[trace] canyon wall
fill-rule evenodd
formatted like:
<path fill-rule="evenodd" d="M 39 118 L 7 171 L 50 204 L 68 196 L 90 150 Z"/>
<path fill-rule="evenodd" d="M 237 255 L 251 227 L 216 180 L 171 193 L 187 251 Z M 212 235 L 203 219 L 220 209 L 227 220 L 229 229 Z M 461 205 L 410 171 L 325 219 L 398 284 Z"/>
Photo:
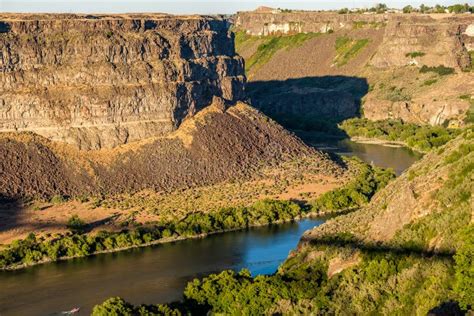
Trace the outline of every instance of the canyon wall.
<path fill-rule="evenodd" d="M 395 16 L 388 22 L 386 27 L 383 41 L 370 63 L 372 65 L 381 68 L 396 67 L 400 67 L 412 64 L 420 65 L 435 66 L 442 65 L 462 70 L 464 70 L 470 67 L 470 59 L 468 51 L 472 49 L 474 38 L 466 31 L 469 27 L 474 26 L 474 18 L 468 15 L 439 19 L 435 19 L 429 16 Z M 410 58 L 409 54 L 414 52 L 421 52 L 425 55 L 415 58 Z"/>
<path fill-rule="evenodd" d="M 340 14 L 328 12 L 314 12 L 308 11 L 280 12 L 276 11 L 270 12 L 248 11 L 250 12 L 239 12 L 235 19 L 235 23 L 236 27 L 246 30 L 249 35 L 260 35 L 283 34 L 318 32 L 325 33 L 345 29 L 352 29 L 354 25 L 382 25 L 388 21 L 389 16 L 385 14 Z"/>
<path fill-rule="evenodd" d="M 178 128 L 182 121 L 210 104 L 215 95 L 231 103 L 242 99 L 245 80 L 242 58 L 236 55 L 232 35 L 225 20 L 195 16 L 180 17 L 163 15 L 100 15 L 96 16 L 68 15 L 23 15 L 1 14 L 0 22 L 0 131 L 32 131 L 48 138 L 73 144 L 82 149 L 108 148 L 147 137 L 167 134 Z"/>
<path fill-rule="evenodd" d="M 304 117 L 310 115 L 324 119 L 329 118 L 340 120 L 359 112 L 371 120 L 398 119 L 411 123 L 453 126 L 460 126 L 464 124 L 474 96 L 474 18 L 472 14 L 401 14 L 397 13 L 377 14 L 341 14 L 324 12 L 269 10 L 271 9 L 248 12 L 239 12 L 234 19 L 235 31 L 245 33 L 246 42 L 240 43 L 238 53 L 254 63 L 271 39 L 270 35 L 274 35 L 273 41 L 279 41 L 277 35 L 291 35 L 314 32 L 307 40 L 288 49 L 282 49 L 247 73 L 250 82 L 247 89 L 252 99 L 252 103 L 271 116 L 294 115 L 298 110 L 299 97 L 317 90 L 321 97 L 304 99 L 304 110 L 298 113 Z M 351 113 L 347 112 L 348 106 L 347 98 L 339 92 L 351 92 L 354 100 Z M 285 89 L 290 91 L 292 95 L 285 99 L 280 96 Z M 328 100 L 324 95 L 333 95 L 334 99 Z M 359 81 L 365 85 L 353 85 Z M 340 63 L 341 58 L 345 58 L 344 64 Z M 328 108 L 333 110 L 328 117 Z M 341 116 L 337 113 L 348 113 Z"/>

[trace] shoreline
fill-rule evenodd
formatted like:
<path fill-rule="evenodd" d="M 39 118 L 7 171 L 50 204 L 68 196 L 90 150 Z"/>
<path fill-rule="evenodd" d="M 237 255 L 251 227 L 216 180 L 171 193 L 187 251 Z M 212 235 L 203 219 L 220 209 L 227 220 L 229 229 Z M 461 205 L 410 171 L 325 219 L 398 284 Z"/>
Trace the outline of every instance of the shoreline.
<path fill-rule="evenodd" d="M 426 154 L 427 152 L 408 146 L 408 144 L 402 141 L 391 141 L 378 138 L 370 138 L 359 136 L 353 136 L 355 137 L 350 137 L 349 139 L 354 142 L 364 144 L 373 144 L 378 145 L 395 148 L 406 148 L 418 153 L 422 154 Z"/>
<path fill-rule="evenodd" d="M 151 246 L 188 240 L 204 238 L 214 235 L 227 233 L 230 232 L 241 231 L 247 229 L 281 224 L 294 222 L 309 218 L 318 218 L 323 219 L 331 217 L 331 215 L 336 216 L 344 214 L 339 212 L 322 212 L 318 213 L 314 212 L 309 212 L 309 213 L 298 216 L 290 220 L 281 220 L 269 223 L 248 225 L 248 226 L 239 228 L 216 231 L 189 236 L 166 237 L 146 243 L 107 250 L 98 251 L 85 256 L 73 256 L 63 257 L 56 260 L 47 259 L 28 264 L 21 264 L 4 268 L 0 268 L 0 271 L 15 271 L 46 264 L 56 262 L 66 261 L 79 258 L 85 258 L 103 254 L 119 252 L 132 249 L 149 247 Z"/>

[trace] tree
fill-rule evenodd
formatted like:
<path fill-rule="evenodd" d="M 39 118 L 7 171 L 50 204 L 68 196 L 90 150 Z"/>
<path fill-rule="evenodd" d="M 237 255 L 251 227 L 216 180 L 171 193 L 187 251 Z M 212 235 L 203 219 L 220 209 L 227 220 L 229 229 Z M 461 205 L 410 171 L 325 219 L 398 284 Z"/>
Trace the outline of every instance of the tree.
<path fill-rule="evenodd" d="M 411 5 L 408 5 L 403 8 L 403 13 L 411 13 L 415 10 L 414 9 Z"/>
<path fill-rule="evenodd" d="M 455 283 L 454 290 L 458 296 L 458 300 L 462 308 L 466 309 L 474 307 L 473 305 L 474 299 L 474 225 L 470 225 L 463 233 L 463 244 L 454 256 L 455 262 Z"/>
<path fill-rule="evenodd" d="M 67 227 L 72 231 L 76 233 L 79 233 L 83 231 L 86 225 L 86 223 L 76 214 L 69 219 L 67 223 Z"/>
<path fill-rule="evenodd" d="M 134 314 L 134 309 L 132 305 L 126 302 L 122 298 L 114 297 L 107 300 L 103 303 L 94 307 L 92 313 L 93 316 L 130 316 Z"/>

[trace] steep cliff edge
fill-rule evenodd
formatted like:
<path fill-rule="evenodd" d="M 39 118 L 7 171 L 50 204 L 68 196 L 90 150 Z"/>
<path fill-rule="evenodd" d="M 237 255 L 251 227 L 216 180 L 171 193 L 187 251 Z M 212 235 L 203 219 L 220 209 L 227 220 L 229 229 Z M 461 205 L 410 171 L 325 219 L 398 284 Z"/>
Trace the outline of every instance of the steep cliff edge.
<path fill-rule="evenodd" d="M 0 131 L 32 131 L 53 140 L 65 141 L 83 149 L 110 148 L 122 144 L 152 136 L 164 135 L 176 130 L 184 118 L 194 115 L 210 103 L 213 96 L 221 97 L 230 103 L 242 99 L 245 79 L 242 59 L 235 54 L 232 35 L 225 20 L 194 16 L 181 17 L 162 15 L 98 16 L 64 15 L 18 15 L 2 14 L 0 18 Z"/>
<path fill-rule="evenodd" d="M 275 12 L 240 12 L 235 19 L 235 29 L 237 33 L 237 51 L 246 59 L 249 93 L 253 104 L 277 120 L 284 115 L 295 116 L 295 121 L 308 121 L 308 115 L 323 122 L 330 120 L 339 121 L 360 114 L 372 120 L 397 119 L 412 123 L 452 126 L 462 126 L 473 100 L 474 82 L 472 63 L 474 37 L 471 30 L 474 25 L 474 20 L 471 15 L 374 14 L 341 14 L 322 12 L 281 12 L 275 9 Z M 294 46 L 283 46 L 278 43 L 299 39 L 305 34 L 306 39 Z M 300 105 L 300 94 L 312 96 Z M 334 116 L 326 113 L 331 107 L 334 111 Z M 258 66 L 249 67 L 249 61 Z M 315 126 L 320 126 L 322 122 L 316 122 Z"/>

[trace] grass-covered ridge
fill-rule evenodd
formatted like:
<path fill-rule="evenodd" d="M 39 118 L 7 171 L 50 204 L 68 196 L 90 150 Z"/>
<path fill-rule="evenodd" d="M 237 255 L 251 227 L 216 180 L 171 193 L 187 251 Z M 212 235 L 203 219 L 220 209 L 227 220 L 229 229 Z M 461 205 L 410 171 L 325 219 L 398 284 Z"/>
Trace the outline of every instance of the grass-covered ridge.
<path fill-rule="evenodd" d="M 407 123 L 397 120 L 391 120 L 373 121 L 363 118 L 353 118 L 345 121 L 340 124 L 340 128 L 346 132 L 351 137 L 357 137 L 370 138 L 396 142 L 401 142 L 413 149 L 423 152 L 427 152 L 434 148 L 438 148 L 454 138 L 463 131 L 459 129 L 450 129 L 439 126 L 433 126 L 427 125 L 421 126 L 411 123 Z"/>
<path fill-rule="evenodd" d="M 369 39 L 353 39 L 346 36 L 336 38 L 335 47 L 337 54 L 334 61 L 334 64 L 339 67 L 346 64 L 353 58 L 359 54 L 362 49 L 369 43 Z"/>

